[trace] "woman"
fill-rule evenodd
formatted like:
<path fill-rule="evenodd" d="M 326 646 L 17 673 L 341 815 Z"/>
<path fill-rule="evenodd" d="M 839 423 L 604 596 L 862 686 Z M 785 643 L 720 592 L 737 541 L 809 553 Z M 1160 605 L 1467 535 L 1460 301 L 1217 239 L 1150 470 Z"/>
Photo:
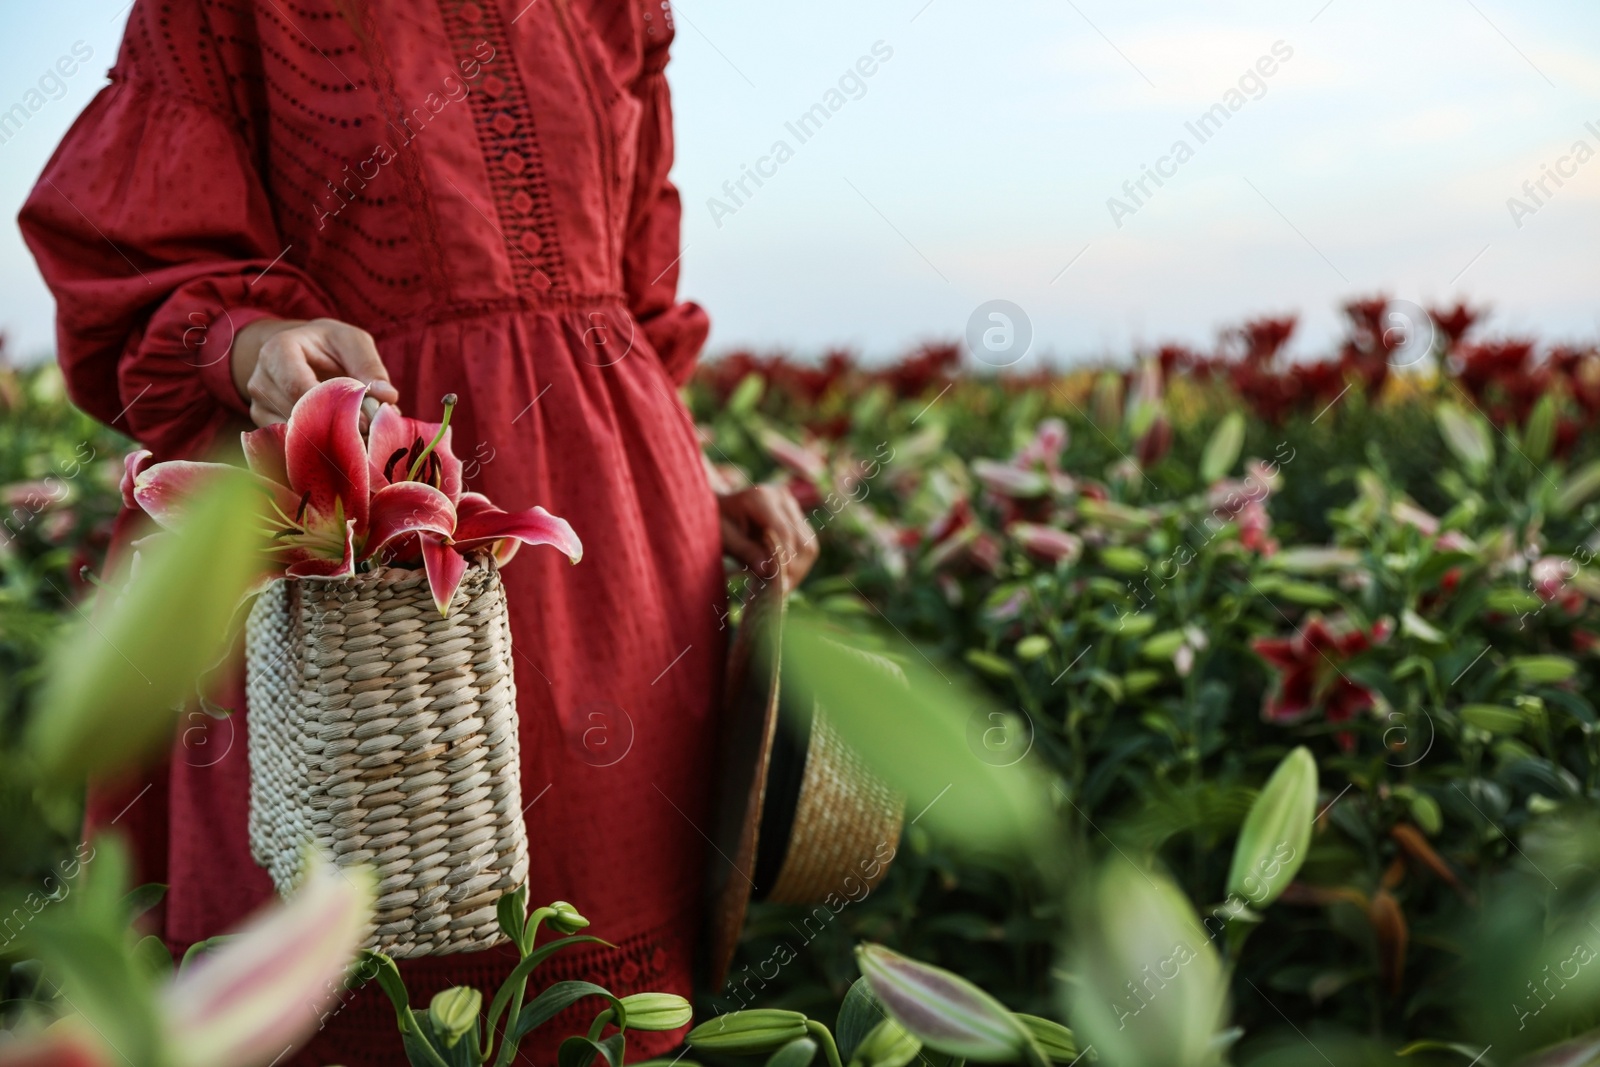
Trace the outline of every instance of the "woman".
<path fill-rule="evenodd" d="M 67 135 L 22 212 L 24 234 L 58 300 L 60 359 L 76 402 L 165 458 L 199 455 L 236 439 L 236 430 L 279 420 L 317 379 L 350 374 L 415 417 L 438 419 L 443 394 L 460 394 L 453 437 L 473 487 L 510 509 L 539 504 L 570 521 L 587 547 L 577 568 L 552 553 L 524 553 L 505 574 L 518 657 L 523 788 L 533 857 L 532 902 L 573 901 L 618 949 L 556 957 L 555 976 L 591 979 L 622 995 L 647 988 L 688 993 L 698 914 L 714 704 L 724 644 L 722 548 L 770 576 L 774 555 L 797 582 L 816 550 L 788 493 L 764 487 L 718 498 L 709 487 L 691 423 L 674 390 L 689 375 L 709 325 L 699 306 L 675 301 L 679 222 L 665 66 L 674 23 L 665 0 L 136 0 L 111 80 Z M 269 897 L 268 879 L 250 860 L 246 843 L 247 767 L 242 730 L 231 720 L 187 736 L 158 776 L 97 797 L 93 817 L 134 835 L 146 879 L 168 882 L 162 933 L 175 949 L 224 930 Z M 345 1000 L 297 1062 L 400 1063 L 393 1015 L 372 987 Z M 450 985 L 492 986 L 509 966 L 502 953 L 424 959 L 406 965 L 415 1003 Z M 640 1055 L 671 1047 L 677 1035 L 642 1035 L 629 1044 Z M 553 1047 L 529 1047 L 538 1062 L 553 1062 Z"/>

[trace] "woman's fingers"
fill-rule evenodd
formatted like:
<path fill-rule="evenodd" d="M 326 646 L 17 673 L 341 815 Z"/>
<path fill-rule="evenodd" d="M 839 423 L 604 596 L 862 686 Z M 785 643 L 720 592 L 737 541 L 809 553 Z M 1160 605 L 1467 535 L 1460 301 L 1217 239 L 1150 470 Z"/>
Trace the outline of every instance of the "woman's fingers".
<path fill-rule="evenodd" d="M 314 320 L 309 326 L 326 325 L 325 343 L 342 373 L 368 384 L 370 394 L 381 402 L 393 403 L 399 401 L 398 392 L 389 380 L 389 374 L 377 350 L 374 339 L 367 331 L 333 320 Z"/>
<path fill-rule="evenodd" d="M 805 576 L 815 561 L 817 550 L 816 540 L 794 496 L 786 487 L 765 485 L 763 495 L 769 510 L 769 528 L 774 532 L 784 557 L 783 562 L 791 585 L 797 585 Z"/>
<path fill-rule="evenodd" d="M 792 495 L 785 487 L 765 485 L 719 497 L 725 550 L 762 578 L 770 580 L 782 569 L 791 588 L 803 578 L 817 558 L 817 546 L 810 528 Z"/>
<path fill-rule="evenodd" d="M 366 383 L 373 398 L 381 402 L 397 402 L 399 398 L 370 334 L 356 327 L 331 319 L 321 319 L 278 326 L 261 342 L 245 391 L 251 403 L 251 418 L 260 426 L 286 420 L 295 403 L 320 381 L 339 376 L 350 376 Z"/>
<path fill-rule="evenodd" d="M 762 546 L 750 538 L 736 519 L 724 515 L 721 519 L 721 530 L 724 552 L 754 570 L 769 554 Z"/>

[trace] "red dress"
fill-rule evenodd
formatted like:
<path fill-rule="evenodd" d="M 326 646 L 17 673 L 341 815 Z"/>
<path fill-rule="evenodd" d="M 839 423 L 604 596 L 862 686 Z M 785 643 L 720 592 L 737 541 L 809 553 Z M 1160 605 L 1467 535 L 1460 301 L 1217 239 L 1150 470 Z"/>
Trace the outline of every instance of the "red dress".
<path fill-rule="evenodd" d="M 21 213 L 23 232 L 58 301 L 58 354 L 76 403 L 166 458 L 199 454 L 248 426 L 225 359 L 234 331 L 259 316 L 344 319 L 373 333 L 409 415 L 438 419 L 444 393 L 460 394 L 453 436 L 471 487 L 510 509 L 539 504 L 570 521 L 587 549 L 576 567 L 552 550 L 524 550 L 504 573 L 514 632 L 533 903 L 571 900 L 618 949 L 555 957 L 541 978 L 587 978 L 622 994 L 649 989 L 688 994 L 697 930 L 724 598 L 717 515 L 691 423 L 677 395 L 708 330 L 702 310 L 675 300 L 680 206 L 668 177 L 673 146 L 665 68 L 674 20 L 665 0 L 136 0 L 111 80 L 68 133 Z M 176 947 L 225 930 L 270 897 L 269 881 L 248 855 L 246 720 L 187 722 L 167 767 L 94 801 L 92 818 L 132 834 L 146 879 L 168 882 L 163 934 Z M 402 1064 L 393 1014 L 375 986 L 347 999 L 306 1052 L 281 1063 Z M 416 1007 L 450 984 L 491 988 L 509 965 L 500 953 L 422 959 L 405 965 Z M 679 1034 L 636 1034 L 630 1059 L 674 1046 Z M 591 1001 L 540 1033 L 574 1032 L 600 1007 Z M 540 1064 L 555 1061 L 549 1037 L 526 1046 Z"/>

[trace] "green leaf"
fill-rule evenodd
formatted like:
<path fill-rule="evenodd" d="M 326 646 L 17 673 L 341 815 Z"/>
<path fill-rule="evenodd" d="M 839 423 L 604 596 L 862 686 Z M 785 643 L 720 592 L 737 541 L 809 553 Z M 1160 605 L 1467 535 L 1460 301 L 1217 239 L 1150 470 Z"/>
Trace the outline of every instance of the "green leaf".
<path fill-rule="evenodd" d="M 1236 411 L 1227 415 L 1213 432 L 1203 450 L 1199 471 L 1202 481 L 1208 484 L 1215 482 L 1229 473 L 1238 459 L 1245 437 L 1245 421 L 1242 413 Z"/>
<path fill-rule="evenodd" d="M 867 981 L 863 978 L 857 978 L 850 986 L 840 1007 L 835 1028 L 836 1041 L 841 1060 L 847 1063 L 854 1058 L 855 1048 L 866 1035 L 883 1017 L 883 1010 Z"/>
<path fill-rule="evenodd" d="M 1472 725 L 1494 734 L 1514 734 L 1519 732 L 1525 724 L 1524 716 L 1514 709 L 1490 704 L 1468 704 L 1458 709 L 1461 718 Z"/>
<path fill-rule="evenodd" d="M 1316 763 L 1309 750 L 1302 746 L 1291 751 L 1274 771 L 1244 819 L 1228 876 L 1227 893 L 1246 901 L 1254 909 L 1264 908 L 1280 895 L 1305 861 L 1316 811 L 1318 776 Z"/>
<path fill-rule="evenodd" d="M 178 967 L 179 974 L 188 967 L 192 961 L 205 953 L 231 940 L 236 935 L 219 935 L 193 943 L 185 950 Z"/>
<path fill-rule="evenodd" d="M 1474 477 L 1481 478 L 1493 461 L 1494 453 L 1491 431 L 1484 419 L 1475 412 L 1469 412 L 1452 401 L 1442 401 L 1435 407 L 1435 416 L 1439 431 L 1447 447 L 1462 463 Z"/>
<path fill-rule="evenodd" d="M 510 941 L 524 951 L 529 947 L 524 942 L 527 918 L 527 888 L 525 884 L 510 893 L 502 895 L 496 903 L 496 913 L 499 927 Z"/>
<path fill-rule="evenodd" d="M 747 374 L 739 383 L 729 398 L 727 406 L 730 412 L 737 415 L 748 415 L 757 407 L 765 390 L 765 380 L 760 374 Z"/>
<path fill-rule="evenodd" d="M 1522 451 L 1527 460 L 1537 467 L 1550 456 L 1555 439 L 1557 416 L 1555 397 L 1546 392 L 1533 407 L 1523 432 Z"/>
<path fill-rule="evenodd" d="M 172 958 L 162 939 L 153 935 L 147 935 L 139 940 L 134 947 L 134 955 L 149 977 L 155 981 L 164 981 L 172 976 L 174 969 Z"/>
<path fill-rule="evenodd" d="M 785 1044 L 772 1053 L 766 1061 L 766 1067 L 806 1067 L 813 1062 L 818 1048 L 817 1042 L 809 1037 L 803 1037 Z"/>
<path fill-rule="evenodd" d="M 562 1011 L 586 997 L 597 996 L 606 999 L 617 1014 L 614 1018 L 626 1018 L 626 1010 L 621 1001 L 605 988 L 589 982 L 568 980 L 556 982 L 544 990 L 523 1008 L 512 1026 L 508 1040 L 515 1043 L 540 1026 L 549 1021 Z"/>
<path fill-rule="evenodd" d="M 1029 1032 L 1038 1046 L 1053 1063 L 1073 1063 L 1081 1056 L 1078 1044 L 1072 1031 L 1059 1023 L 1033 1015 L 1014 1013 L 1017 1018 Z"/>
<path fill-rule="evenodd" d="M 1446 635 L 1425 620 L 1412 609 L 1406 608 L 1401 615 L 1401 633 L 1429 644 L 1443 644 L 1446 640 Z"/>
<path fill-rule="evenodd" d="M 798 707 L 821 706 L 846 743 L 885 781 L 905 792 L 908 809 L 925 812 L 922 824 L 953 841 L 988 850 L 1034 850 L 1051 819 L 1043 783 L 1029 760 L 1002 768 L 975 758 L 970 742 L 970 725 L 997 708 L 993 700 L 963 685 L 956 670 L 934 668 L 919 650 L 903 645 L 891 634 L 867 630 L 844 631 L 802 604 L 790 607 L 783 648 L 785 685 L 793 682 Z M 868 637 L 899 654 L 897 664 L 859 650 Z"/>
<path fill-rule="evenodd" d="M 1356 568 L 1361 562 L 1361 554 L 1351 549 L 1315 546 L 1295 546 L 1285 548 L 1265 560 L 1265 565 L 1269 568 L 1295 574 L 1310 575 L 1322 575 L 1338 573 Z"/>
<path fill-rule="evenodd" d="M 258 493 L 246 474 L 220 478 L 195 504 L 182 531 L 166 536 L 142 555 L 138 571 L 120 592 L 103 594 L 108 602 L 79 609 L 76 622 L 50 655 L 37 714 L 30 716 L 25 744 L 44 775 L 62 778 L 82 777 L 128 765 L 157 748 L 173 729 L 180 706 L 193 696 L 196 681 L 229 650 L 232 639 L 230 622 L 259 569 L 259 538 L 254 530 Z"/>
<path fill-rule="evenodd" d="M 1559 513 L 1571 512 L 1595 496 L 1600 490 L 1600 458 L 1590 462 L 1568 477 L 1558 491 L 1555 502 L 1555 510 Z"/>
<path fill-rule="evenodd" d="M 1504 587 L 1491 590 L 1485 597 L 1484 604 L 1488 609 L 1502 613 L 1515 614 L 1539 610 L 1545 603 L 1536 595 L 1528 591 L 1512 588 Z"/>
<path fill-rule="evenodd" d="M 121 906 L 128 922 L 132 923 L 158 904 L 165 897 L 167 886 L 159 883 L 147 883 L 133 889 L 123 897 Z"/>
<path fill-rule="evenodd" d="M 558 1067 L 590 1067 L 596 1055 L 602 1056 L 608 1067 L 622 1067 L 625 1047 L 625 1035 L 620 1032 L 598 1041 L 585 1036 L 573 1036 L 564 1040 L 558 1049 Z"/>

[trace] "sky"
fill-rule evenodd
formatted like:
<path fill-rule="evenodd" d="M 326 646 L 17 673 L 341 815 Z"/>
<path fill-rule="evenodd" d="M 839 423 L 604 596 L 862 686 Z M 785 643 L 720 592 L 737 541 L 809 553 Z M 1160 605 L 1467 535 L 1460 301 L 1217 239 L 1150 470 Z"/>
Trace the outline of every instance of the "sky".
<path fill-rule="evenodd" d="M 813 355 L 835 345 L 887 359 L 924 340 L 960 338 L 990 300 L 1016 306 L 1033 339 L 1023 363 L 1121 357 L 1167 340 L 1207 346 L 1223 328 L 1256 314 L 1301 314 L 1296 353 L 1322 352 L 1337 333 L 1342 301 L 1381 292 L 1426 305 L 1461 299 L 1491 307 L 1490 332 L 1584 342 L 1600 337 L 1600 6 L 1569 0 L 1217 0 L 1203 5 L 1133 0 L 816 0 L 804 6 L 692 0 L 674 5 L 678 34 L 671 65 L 684 222 L 681 291 L 712 312 L 711 353 L 743 347 Z M 21 98 L 60 56 L 90 48 L 94 56 L 0 150 L 0 324 L 22 355 L 49 353 L 54 307 L 16 230 L 14 215 L 60 137 L 102 84 L 126 16 L 125 0 L 60 0 L 7 12 L 0 42 L 0 111 Z M 818 104 L 828 118 L 799 123 Z"/>

